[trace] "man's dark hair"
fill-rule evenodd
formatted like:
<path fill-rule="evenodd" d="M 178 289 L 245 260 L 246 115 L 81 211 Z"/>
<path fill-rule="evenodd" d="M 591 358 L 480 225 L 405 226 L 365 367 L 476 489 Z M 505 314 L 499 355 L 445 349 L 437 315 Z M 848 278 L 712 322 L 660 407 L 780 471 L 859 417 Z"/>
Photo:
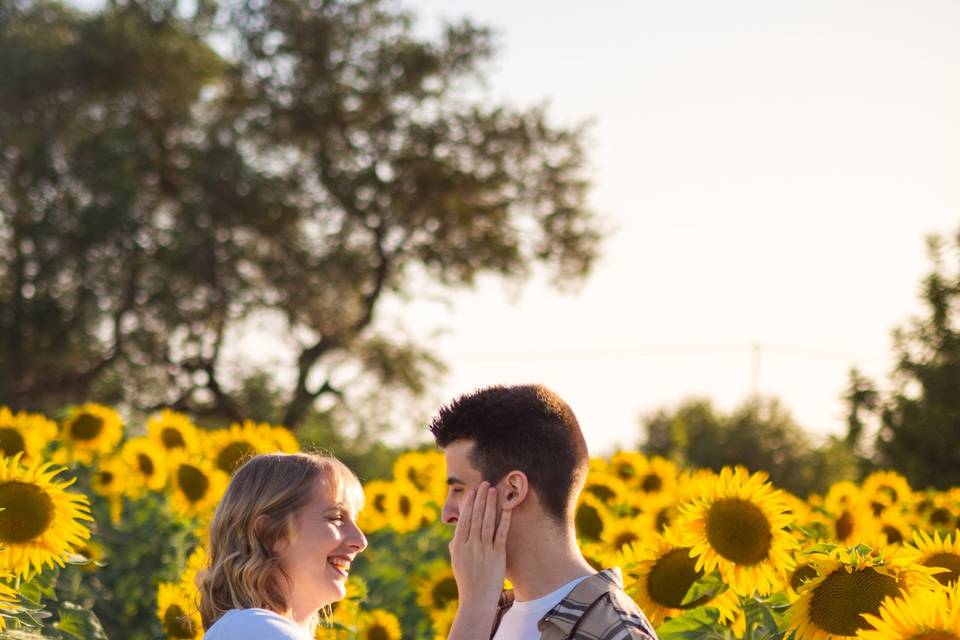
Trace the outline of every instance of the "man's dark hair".
<path fill-rule="evenodd" d="M 580 486 L 589 466 L 587 447 L 575 415 L 568 405 L 556 394 L 542 385 L 489 386 L 459 397 L 440 409 L 428 427 L 441 449 L 458 440 L 470 440 L 475 443 L 469 461 L 480 472 L 483 479 L 492 483 L 499 482 L 509 471 L 518 470 L 526 474 L 531 488 L 536 492 L 547 514 L 563 522 L 571 506 L 574 491 Z"/>

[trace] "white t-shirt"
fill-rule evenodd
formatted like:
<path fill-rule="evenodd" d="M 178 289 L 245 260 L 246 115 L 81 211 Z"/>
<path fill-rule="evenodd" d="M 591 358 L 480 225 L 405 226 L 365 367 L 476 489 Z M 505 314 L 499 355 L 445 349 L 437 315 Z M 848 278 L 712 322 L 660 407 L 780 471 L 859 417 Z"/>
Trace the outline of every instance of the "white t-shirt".
<path fill-rule="evenodd" d="M 579 584 L 589 576 L 583 576 L 571 581 L 552 592 L 537 599 L 523 602 L 515 601 L 502 617 L 493 640 L 539 640 L 542 634 L 538 628 L 538 622 Z"/>
<path fill-rule="evenodd" d="M 203 640 L 312 640 L 305 630 L 287 618 L 266 609 L 251 608 L 229 610 L 213 624 L 204 635 Z"/>

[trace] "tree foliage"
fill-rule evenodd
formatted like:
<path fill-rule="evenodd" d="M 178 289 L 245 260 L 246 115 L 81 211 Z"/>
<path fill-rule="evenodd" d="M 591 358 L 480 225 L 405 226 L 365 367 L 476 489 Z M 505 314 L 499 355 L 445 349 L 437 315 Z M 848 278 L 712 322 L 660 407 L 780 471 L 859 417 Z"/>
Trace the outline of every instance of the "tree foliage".
<path fill-rule="evenodd" d="M 852 427 L 857 424 L 858 415 L 879 417 L 871 453 L 874 464 L 895 469 L 904 474 L 915 488 L 933 487 L 943 489 L 960 484 L 960 272 L 957 268 L 957 259 L 960 255 L 960 234 L 951 239 L 935 236 L 927 240 L 932 269 L 923 281 L 922 290 L 923 314 L 894 331 L 894 352 L 896 359 L 891 388 L 884 392 L 878 391 L 873 382 L 854 372 L 848 397 L 860 399 L 849 403 Z M 859 439 L 863 430 L 851 430 L 851 440 Z M 860 391 L 860 396 L 854 396 L 853 391 Z"/>
<path fill-rule="evenodd" d="M 191 13 L 166 0 L 112 1 L 102 10 L 87 14 L 49 0 L 0 0 L 0 382 L 0 396 L 16 406 L 51 407 L 91 396 L 148 410 L 165 405 L 196 414 L 235 419 L 251 414 L 237 377 L 226 373 L 223 353 L 242 322 L 263 313 L 283 320 L 277 327 L 295 349 L 281 421 L 296 428 L 322 395 L 337 403 L 358 389 L 398 389 L 419 394 L 441 364 L 424 346 L 378 326 L 376 319 L 385 298 L 415 296 L 424 286 L 463 287 L 485 272 L 519 280 L 540 264 L 561 284 L 585 277 L 596 256 L 600 233 L 586 202 L 581 129 L 552 126 L 542 108 L 520 109 L 489 102 L 479 88 L 492 51 L 492 33 L 467 21 L 450 25 L 432 41 L 415 35 L 411 15 L 382 0 L 232 0 L 189 3 Z"/>
<path fill-rule="evenodd" d="M 689 399 L 674 410 L 661 409 L 643 422 L 647 441 L 641 446 L 645 453 L 660 455 L 693 467 L 704 467 L 718 471 L 726 465 L 743 465 L 751 471 L 767 471 L 774 484 L 804 497 L 811 492 L 823 493 L 835 481 L 852 476 L 855 472 L 854 461 L 844 443 L 832 438 L 820 447 L 815 446 L 781 403 L 774 398 L 751 398 L 729 414 L 718 411 L 708 399 Z"/>

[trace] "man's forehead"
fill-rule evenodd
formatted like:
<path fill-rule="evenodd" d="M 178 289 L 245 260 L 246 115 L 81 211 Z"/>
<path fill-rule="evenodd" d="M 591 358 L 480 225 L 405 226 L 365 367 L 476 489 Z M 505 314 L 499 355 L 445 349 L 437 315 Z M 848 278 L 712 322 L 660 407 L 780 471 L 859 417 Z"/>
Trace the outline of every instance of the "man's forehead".
<path fill-rule="evenodd" d="M 474 445 L 473 441 L 467 440 L 457 440 L 446 447 L 444 451 L 445 458 L 447 465 L 447 475 L 479 474 L 479 471 L 474 466 L 471 459 L 471 455 Z"/>

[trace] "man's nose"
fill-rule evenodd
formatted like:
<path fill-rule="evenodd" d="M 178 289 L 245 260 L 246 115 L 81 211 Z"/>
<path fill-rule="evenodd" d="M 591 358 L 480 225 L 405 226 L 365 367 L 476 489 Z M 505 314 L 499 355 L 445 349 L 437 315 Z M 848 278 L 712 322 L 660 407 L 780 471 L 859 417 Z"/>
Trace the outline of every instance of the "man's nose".
<path fill-rule="evenodd" d="M 458 520 L 458 510 L 453 506 L 449 504 L 445 504 L 441 514 L 441 519 L 445 524 L 452 525 L 456 524 Z"/>

